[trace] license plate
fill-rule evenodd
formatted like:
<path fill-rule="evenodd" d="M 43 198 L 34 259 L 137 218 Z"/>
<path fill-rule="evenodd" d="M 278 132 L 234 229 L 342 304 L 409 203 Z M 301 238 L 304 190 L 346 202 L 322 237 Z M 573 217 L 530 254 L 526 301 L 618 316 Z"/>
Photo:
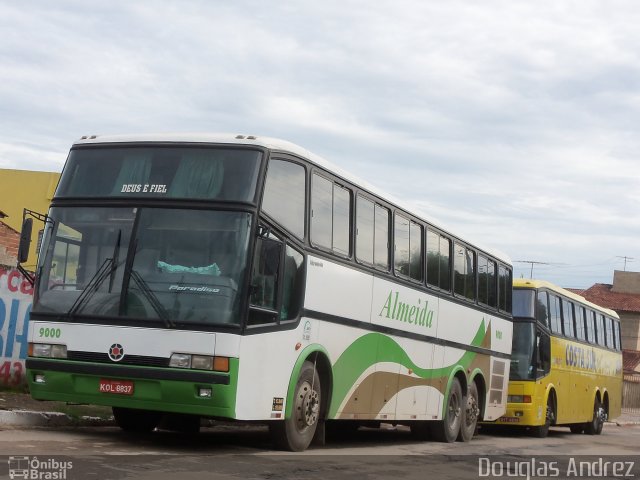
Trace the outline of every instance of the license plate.
<path fill-rule="evenodd" d="M 518 423 L 520 422 L 520 418 L 518 417 L 501 417 L 500 420 L 501 422 L 508 423 Z"/>
<path fill-rule="evenodd" d="M 125 395 L 132 395 L 134 391 L 134 382 L 126 380 L 104 379 L 100 379 L 99 386 L 99 393 L 107 393 Z"/>

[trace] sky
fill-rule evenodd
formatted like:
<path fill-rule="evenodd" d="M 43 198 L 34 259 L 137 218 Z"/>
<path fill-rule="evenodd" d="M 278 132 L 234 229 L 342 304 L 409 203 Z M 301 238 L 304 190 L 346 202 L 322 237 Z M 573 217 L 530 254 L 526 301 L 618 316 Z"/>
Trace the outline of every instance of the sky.
<path fill-rule="evenodd" d="M 514 277 L 530 277 L 533 261 L 533 276 L 568 287 L 585 288 L 595 283 L 611 283 L 614 270 L 640 271 L 640 166 L 635 156 L 640 150 L 640 4 L 635 0 L 590 1 L 459 0 L 293 1 L 270 2 L 242 0 L 123 1 L 93 2 L 63 0 L 19 2 L 0 0 L 0 167 L 60 172 L 72 143 L 82 135 L 131 133 L 224 132 L 274 137 L 290 140 L 420 209 L 469 241 L 506 253 L 514 262 Z"/>

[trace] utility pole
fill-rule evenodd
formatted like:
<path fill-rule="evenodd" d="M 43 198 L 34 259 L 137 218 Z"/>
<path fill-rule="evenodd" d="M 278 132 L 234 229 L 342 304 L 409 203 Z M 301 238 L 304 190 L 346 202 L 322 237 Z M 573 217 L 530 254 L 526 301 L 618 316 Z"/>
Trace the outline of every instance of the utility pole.
<path fill-rule="evenodd" d="M 617 256 L 617 258 L 625 259 L 624 260 L 624 271 L 626 271 L 626 267 L 627 261 L 633 261 L 634 259 L 633 257 L 623 256 Z"/>

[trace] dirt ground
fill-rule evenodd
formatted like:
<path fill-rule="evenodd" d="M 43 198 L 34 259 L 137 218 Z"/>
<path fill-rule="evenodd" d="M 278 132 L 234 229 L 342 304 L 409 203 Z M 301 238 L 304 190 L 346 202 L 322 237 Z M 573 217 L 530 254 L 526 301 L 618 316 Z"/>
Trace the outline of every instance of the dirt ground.
<path fill-rule="evenodd" d="M 33 399 L 28 393 L 10 390 L 0 390 L 0 410 L 20 410 L 50 412 L 59 412 L 64 413 L 73 417 L 88 416 L 96 416 L 102 418 L 109 418 L 111 415 L 111 408 L 102 406 L 69 404 L 65 402 L 53 401 L 42 401 Z"/>

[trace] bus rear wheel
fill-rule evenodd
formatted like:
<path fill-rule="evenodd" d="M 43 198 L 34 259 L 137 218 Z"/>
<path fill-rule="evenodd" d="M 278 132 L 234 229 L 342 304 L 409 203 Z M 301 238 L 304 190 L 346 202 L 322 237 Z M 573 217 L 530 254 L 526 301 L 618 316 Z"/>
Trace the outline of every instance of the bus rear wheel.
<path fill-rule="evenodd" d="M 475 434 L 480 411 L 479 406 L 477 386 L 473 381 L 468 387 L 468 391 L 466 396 L 463 400 L 462 416 L 460 430 L 457 439 L 460 441 L 467 442 L 471 440 Z"/>
<path fill-rule="evenodd" d="M 274 442 L 278 448 L 291 451 L 303 451 L 311 444 L 320 420 L 321 404 L 321 387 L 320 378 L 312 362 L 304 362 L 294 391 L 292 412 L 290 417 L 282 421 L 270 423 L 270 431 Z"/>
<path fill-rule="evenodd" d="M 156 428 L 160 422 L 163 416 L 162 412 L 126 408 L 122 407 L 112 407 L 112 410 L 116 424 L 123 430 L 128 432 L 145 433 L 150 432 Z"/>
<path fill-rule="evenodd" d="M 457 439 L 460 429 L 463 415 L 462 410 L 463 403 L 462 390 L 458 379 L 454 378 L 451 385 L 443 420 L 435 422 L 431 430 L 433 436 L 437 441 L 451 443 Z"/>
<path fill-rule="evenodd" d="M 585 433 L 592 435 L 597 435 L 601 434 L 603 427 L 606 414 L 599 399 L 595 398 L 593 416 L 592 420 L 585 425 Z"/>

